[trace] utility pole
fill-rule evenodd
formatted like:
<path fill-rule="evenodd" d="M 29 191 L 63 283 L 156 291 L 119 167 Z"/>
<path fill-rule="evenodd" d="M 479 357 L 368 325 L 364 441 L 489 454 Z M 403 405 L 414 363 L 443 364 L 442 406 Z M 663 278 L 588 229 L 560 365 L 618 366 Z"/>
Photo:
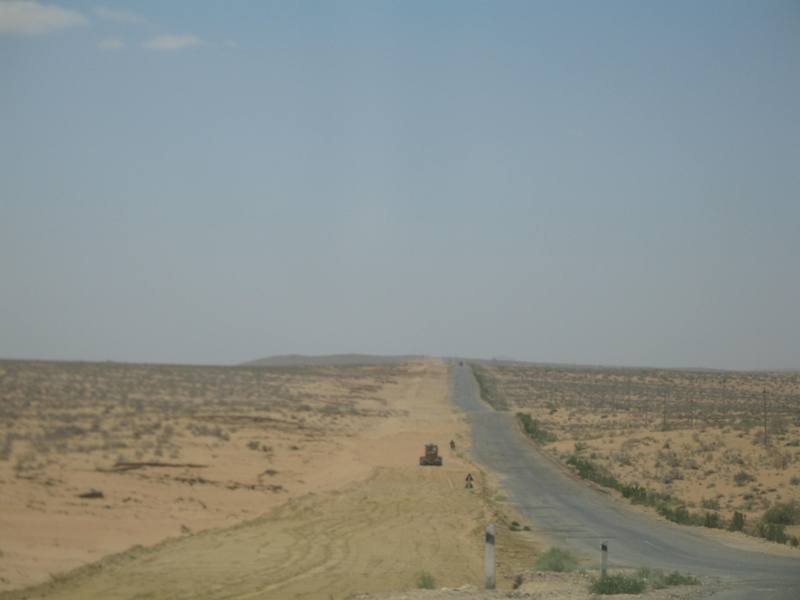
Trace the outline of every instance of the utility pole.
<path fill-rule="evenodd" d="M 764 437 L 764 445 L 767 446 L 768 444 L 768 422 L 767 401 L 766 388 L 762 388 L 763 411 L 763 415 Z"/>

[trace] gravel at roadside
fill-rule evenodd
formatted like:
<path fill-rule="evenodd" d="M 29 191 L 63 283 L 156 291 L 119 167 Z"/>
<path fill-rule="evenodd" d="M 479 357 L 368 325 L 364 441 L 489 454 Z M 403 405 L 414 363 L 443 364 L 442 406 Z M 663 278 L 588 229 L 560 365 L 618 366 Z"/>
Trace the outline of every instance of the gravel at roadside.
<path fill-rule="evenodd" d="M 720 589 L 716 582 L 709 580 L 698 586 L 681 586 L 649 591 L 642 594 L 594 595 L 589 590 L 593 576 L 585 573 L 527 572 L 521 575 L 521 583 L 517 589 L 508 591 L 484 591 L 470 585 L 454 588 L 445 588 L 433 590 L 410 590 L 377 594 L 359 594 L 351 596 L 348 600 L 488 600 L 511 599 L 546 600 L 598 600 L 604 598 L 620 600 L 636 598 L 651 600 L 694 600 L 708 597 Z"/>

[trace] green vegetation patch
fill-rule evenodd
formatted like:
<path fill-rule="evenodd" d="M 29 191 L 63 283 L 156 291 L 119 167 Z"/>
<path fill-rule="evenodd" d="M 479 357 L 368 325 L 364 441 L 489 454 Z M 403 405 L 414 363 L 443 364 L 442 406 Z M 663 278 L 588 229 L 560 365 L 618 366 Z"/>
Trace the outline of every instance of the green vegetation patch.
<path fill-rule="evenodd" d="M 731 520 L 728 527 L 729 531 L 743 531 L 745 523 L 745 518 L 744 514 L 738 511 L 735 511 Z"/>
<path fill-rule="evenodd" d="M 704 526 L 711 528 L 723 528 L 728 525 L 716 511 L 696 512 L 691 512 L 683 503 L 667 494 L 660 494 L 635 483 L 631 484 L 621 482 L 603 467 L 574 454 L 567 459 L 567 464 L 571 465 L 581 478 L 589 480 L 602 486 L 616 490 L 632 503 L 654 507 L 660 515 L 673 522 L 686 525 Z"/>
<path fill-rule="evenodd" d="M 522 426 L 526 434 L 532 439 L 538 443 L 543 444 L 556 441 L 556 435 L 546 430 L 538 420 L 534 419 L 527 413 L 518 412 L 516 415 Z"/>
<path fill-rule="evenodd" d="M 596 594 L 639 594 L 649 589 L 655 590 L 678 586 L 700 585 L 699 579 L 693 576 L 675 571 L 668 573 L 655 569 L 641 568 L 634 574 L 618 574 L 608 575 L 595 579 L 591 585 L 591 591 Z"/>
<path fill-rule="evenodd" d="M 552 547 L 546 552 L 539 556 L 534 566 L 537 571 L 569 572 L 574 571 L 578 565 L 578 560 L 576 556 L 568 550 L 557 547 Z"/>
<path fill-rule="evenodd" d="M 416 581 L 417 588 L 422 589 L 435 589 L 435 578 L 428 571 L 423 571 L 418 574 Z"/>
<path fill-rule="evenodd" d="M 689 585 L 700 585 L 700 580 L 693 576 L 676 571 L 666 574 L 662 571 L 657 569 L 640 568 L 635 575 L 645 582 L 646 585 L 653 589 L 661 589 L 669 587 Z"/>
<path fill-rule="evenodd" d="M 634 575 L 615 574 L 613 575 L 608 575 L 595 579 L 592 583 L 590 588 L 592 593 L 605 595 L 612 594 L 640 594 L 646 590 L 646 585 L 645 581 Z"/>
<path fill-rule="evenodd" d="M 494 379 L 486 368 L 473 364 L 469 365 L 478 384 L 481 397 L 496 410 L 503 411 L 508 410 L 509 406 L 505 399 L 500 392 Z"/>
<path fill-rule="evenodd" d="M 793 501 L 785 503 L 777 503 L 766 510 L 761 519 L 755 526 L 755 534 L 770 541 L 783 544 L 788 543 L 795 547 L 800 546 L 800 539 L 796 536 L 787 534 L 785 530 L 786 526 L 795 525 L 800 523 L 800 503 Z"/>
<path fill-rule="evenodd" d="M 764 513 L 763 520 L 766 523 L 780 525 L 791 525 L 800 524 L 800 503 L 794 501 L 785 503 L 776 503 Z"/>

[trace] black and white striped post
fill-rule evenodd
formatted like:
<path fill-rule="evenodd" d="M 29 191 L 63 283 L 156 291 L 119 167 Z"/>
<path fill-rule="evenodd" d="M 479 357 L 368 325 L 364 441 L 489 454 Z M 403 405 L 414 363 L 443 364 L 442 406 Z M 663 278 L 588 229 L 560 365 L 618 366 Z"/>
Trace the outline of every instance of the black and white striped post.
<path fill-rule="evenodd" d="M 608 554 L 608 545 L 607 541 L 603 541 L 601 545 L 601 576 L 606 578 L 607 574 Z"/>
<path fill-rule="evenodd" d="M 494 590 L 496 586 L 496 563 L 495 558 L 496 536 L 495 524 L 491 524 L 486 528 L 485 537 L 485 589 L 490 590 Z"/>

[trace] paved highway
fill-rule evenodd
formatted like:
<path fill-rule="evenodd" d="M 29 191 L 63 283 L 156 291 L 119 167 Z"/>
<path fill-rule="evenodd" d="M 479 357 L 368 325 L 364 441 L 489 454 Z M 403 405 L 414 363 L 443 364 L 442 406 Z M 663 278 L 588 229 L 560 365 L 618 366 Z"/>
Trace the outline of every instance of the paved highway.
<path fill-rule="evenodd" d="M 473 453 L 478 462 L 500 475 L 514 503 L 530 519 L 536 530 L 590 557 L 599 557 L 601 541 L 609 542 L 609 561 L 611 566 L 644 566 L 720 577 L 726 588 L 714 596 L 720 600 L 800 599 L 800 559 L 775 556 L 731 548 L 704 536 L 694 528 L 670 524 L 635 512 L 626 505 L 570 477 L 548 457 L 537 451 L 515 425 L 513 413 L 495 411 L 480 399 L 479 390 L 469 367 L 455 365 L 453 369 L 455 402 L 468 415 L 472 428 Z"/>

